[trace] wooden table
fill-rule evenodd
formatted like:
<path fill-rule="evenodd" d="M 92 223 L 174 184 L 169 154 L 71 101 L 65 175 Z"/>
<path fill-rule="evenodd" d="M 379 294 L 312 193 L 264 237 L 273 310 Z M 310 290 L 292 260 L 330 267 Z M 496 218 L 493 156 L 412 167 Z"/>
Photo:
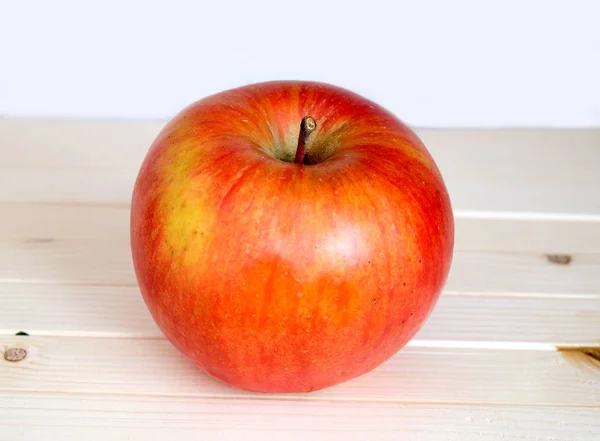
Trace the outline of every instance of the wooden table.
<path fill-rule="evenodd" d="M 193 366 L 165 341 L 151 319 L 140 296 L 132 269 L 128 234 L 129 198 L 136 173 L 146 150 L 163 123 L 56 121 L 3 119 L 0 128 L 0 440 L 279 440 L 564 440 L 600 440 L 600 130 L 419 130 L 446 178 L 455 210 L 457 234 L 455 258 L 447 286 L 432 316 L 414 340 L 387 363 L 367 375 L 327 390 L 301 395 L 258 395 L 237 390 L 212 380 Z M 20 354 L 15 348 L 24 348 L 28 355 L 20 361 L 5 361 Z"/>

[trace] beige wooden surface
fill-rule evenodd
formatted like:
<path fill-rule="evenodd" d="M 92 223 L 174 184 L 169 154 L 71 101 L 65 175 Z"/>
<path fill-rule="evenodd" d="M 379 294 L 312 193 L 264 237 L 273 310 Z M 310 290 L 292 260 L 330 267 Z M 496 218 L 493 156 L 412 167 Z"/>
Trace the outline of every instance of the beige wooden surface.
<path fill-rule="evenodd" d="M 245 393 L 215 381 L 196 369 L 165 341 L 149 316 L 136 285 L 129 252 L 128 231 L 128 203 L 137 166 L 162 123 L 50 121 L 0 119 L 0 353 L 11 347 L 27 348 L 27 359 L 13 364 L 0 357 L 0 440 L 109 439 L 356 440 L 600 440 L 600 362 L 580 351 L 559 352 L 556 347 L 600 347 L 600 130 L 420 130 L 446 177 L 454 204 L 457 227 L 456 253 L 448 283 L 433 314 L 411 344 L 374 372 L 327 390 L 301 395 L 265 395 Z M 552 263 L 547 255 L 569 255 L 569 264 Z M 14 336 L 17 331 L 29 332 L 30 336 Z"/>

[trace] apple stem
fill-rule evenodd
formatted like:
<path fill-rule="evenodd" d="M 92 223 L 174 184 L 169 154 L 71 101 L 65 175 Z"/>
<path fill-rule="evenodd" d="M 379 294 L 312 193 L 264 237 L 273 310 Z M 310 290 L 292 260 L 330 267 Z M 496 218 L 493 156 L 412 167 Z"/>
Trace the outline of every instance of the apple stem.
<path fill-rule="evenodd" d="M 306 142 L 310 134 L 315 130 L 317 125 L 315 119 L 310 116 L 305 116 L 301 122 L 300 130 L 295 158 L 294 163 L 299 164 L 303 164 L 304 162 L 306 147 Z"/>

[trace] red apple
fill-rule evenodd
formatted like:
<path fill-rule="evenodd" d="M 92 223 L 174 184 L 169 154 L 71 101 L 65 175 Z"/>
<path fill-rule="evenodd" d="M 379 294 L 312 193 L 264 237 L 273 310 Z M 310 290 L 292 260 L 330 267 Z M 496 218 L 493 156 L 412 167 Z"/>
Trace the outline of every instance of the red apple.
<path fill-rule="evenodd" d="M 153 317 L 169 341 L 210 374 L 241 389 L 265 392 L 311 391 L 331 386 L 372 370 L 396 353 L 415 335 L 433 309 L 449 272 L 453 253 L 454 225 L 449 196 L 436 164 L 418 137 L 389 111 L 350 91 L 322 83 L 285 81 L 255 84 L 212 95 L 187 107 L 166 125 L 151 147 L 140 170 L 133 194 L 131 218 L 131 243 L 135 269 L 143 297 Z M 294 162 L 299 145 L 305 153 Z"/>

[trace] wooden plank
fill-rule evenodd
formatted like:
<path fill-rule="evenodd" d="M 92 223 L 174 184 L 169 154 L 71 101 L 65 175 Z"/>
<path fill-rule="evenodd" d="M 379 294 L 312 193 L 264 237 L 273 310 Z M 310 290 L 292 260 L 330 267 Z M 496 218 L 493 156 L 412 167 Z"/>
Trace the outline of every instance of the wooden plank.
<path fill-rule="evenodd" d="M 444 292 L 432 314 L 416 337 L 414 341 L 447 341 L 546 343 L 557 345 L 592 345 L 600 343 L 600 295 L 578 297 L 574 296 L 478 295 L 459 295 Z M 162 335 L 149 314 L 137 287 L 126 287 L 83 285 L 69 285 L 38 283 L 0 283 L 0 335 L 12 335 L 19 331 L 24 331 L 34 336 L 55 336 L 137 337 L 162 338 Z"/>
<path fill-rule="evenodd" d="M 600 200 L 597 196 L 597 190 L 600 186 L 600 175 L 595 170 L 600 162 L 600 129 L 581 130 L 577 129 L 486 129 L 470 130 L 448 129 L 444 130 L 418 130 L 418 134 L 430 149 L 446 181 L 455 209 L 473 211 L 496 212 L 600 214 Z"/>
<path fill-rule="evenodd" d="M 452 267 L 445 288 L 448 291 L 463 293 L 479 293 L 483 292 L 498 293 L 521 293 L 596 294 L 600 292 L 600 254 L 584 254 L 571 256 L 573 260 L 567 265 L 562 265 L 549 262 L 546 256 L 524 253 L 500 253 L 466 252 L 457 251 L 454 255 Z"/>
<path fill-rule="evenodd" d="M 573 261 L 568 265 L 551 264 L 544 256 L 518 253 L 490 253 L 457 251 L 454 255 L 452 267 L 446 286 L 447 291 L 463 293 L 510 293 L 595 294 L 600 293 L 600 254 L 573 255 Z M 0 255 L 0 280 L 16 281 L 113 285 L 132 286 L 136 284 L 128 243 L 112 243 L 108 240 L 104 241 L 99 237 L 93 240 L 71 240 L 46 242 L 45 240 L 6 244 L 6 252 Z"/>
<path fill-rule="evenodd" d="M 600 218 L 582 217 L 546 217 L 479 215 L 455 216 L 456 235 L 455 240 L 455 251 L 494 251 L 525 252 L 543 254 L 569 253 L 584 254 L 600 253 Z M 112 241 L 127 242 L 129 238 L 129 206 L 125 204 L 51 203 L 0 203 L 0 213 L 6 213 L 0 220 L 0 241 L 33 241 L 37 239 L 68 240 L 95 237 L 105 234 Z M 77 219 L 77 229 L 73 225 L 73 219 Z"/>
<path fill-rule="evenodd" d="M 132 440 L 164 440 L 176 437 L 178 441 L 206 440 L 293 441 L 343 439 L 349 441 L 377 440 L 382 441 L 522 441 L 596 441 L 600 435 L 600 409 L 596 408 L 451 405 L 447 404 L 413 404 L 272 400 L 217 399 L 155 396 L 134 396 L 83 394 L 75 396 L 58 392 L 49 393 L 12 391 L 0 393 L 0 428 L 3 439 L 14 441 L 47 441 L 49 436 L 59 440 L 66 439 L 127 441 Z"/>
<path fill-rule="evenodd" d="M 337 386 L 307 394 L 274 394 L 267 397 L 302 400 L 341 401 L 387 401 L 399 403 L 511 404 L 516 405 L 578 406 L 598 407 L 600 401 L 600 378 L 597 374 L 596 361 L 581 353 L 569 353 L 567 357 L 557 351 L 445 349 L 407 347 L 372 372 Z M 70 337 L 1 337 L 0 342 L 0 353 L 9 347 L 24 347 L 29 355 L 21 362 L 7 362 L 0 356 L 0 390 L 52 392 L 59 391 L 70 394 L 91 393 L 236 398 L 253 398 L 255 394 L 236 389 L 209 377 L 187 360 L 167 340 L 151 339 L 114 339 Z"/>
<path fill-rule="evenodd" d="M 66 205 L 9 203 L 0 206 L 7 215 L 0 218 L 0 242 L 4 250 L 0 255 L 0 280 L 136 286 L 133 270 L 129 244 L 129 208 L 122 206 L 100 206 L 80 204 Z M 446 287 L 447 292 L 491 292 L 600 294 L 600 253 L 573 254 L 573 261 L 568 265 L 551 264 L 542 253 L 475 251 L 464 251 L 457 246 L 452 268 Z M 517 234 L 510 239 L 510 227 L 503 226 L 505 234 L 500 237 L 488 235 L 490 247 L 506 238 L 506 242 L 528 242 Z M 468 236 L 470 231 L 480 231 L 472 236 L 471 243 L 485 235 L 485 220 L 481 220 L 482 225 L 465 230 L 462 237 Z M 553 229 L 548 227 L 537 240 L 540 245 L 544 236 L 551 240 Z M 584 238 L 574 234 L 575 241 L 583 242 Z M 564 228 L 565 238 L 571 229 Z M 600 222 L 592 228 L 597 232 Z M 563 247 L 565 243 L 547 250 Z"/>
<path fill-rule="evenodd" d="M 548 343 L 555 344 L 577 344 L 583 346 L 600 344 L 600 296 L 578 298 L 571 296 L 556 297 L 538 296 L 511 296 L 453 295 L 446 292 L 440 299 L 429 319 L 419 333 L 415 336 L 415 340 L 497 342 Z"/>
<path fill-rule="evenodd" d="M 33 336 L 56 335 L 97 336 L 114 337 L 139 337 L 162 338 L 162 335 L 152 319 L 137 287 L 51 284 L 43 283 L 0 283 L 0 335 L 13 335 L 21 330 Z"/>
<path fill-rule="evenodd" d="M 289 441 L 342 439 L 353 441 L 375 440 L 438 441 L 523 441 L 595 441 L 600 435 L 600 410 L 592 408 L 576 408 L 493 406 L 456 406 L 443 404 L 401 405 L 390 403 L 327 403 L 307 401 L 245 400 L 221 400 L 194 398 L 107 396 L 85 394 L 76 399 L 72 396 L 56 393 L 42 394 L 34 392 L 0 392 L 0 425 L 2 436 L 12 441 L 46 441 L 51 434 L 56 439 L 112 440 L 116 441 L 136 439 L 153 440 L 171 439 L 174 435 L 179 440 L 268 440 Z"/>
<path fill-rule="evenodd" d="M 588 254 L 595 253 L 600 254 L 600 218 L 579 216 L 536 216 L 529 214 L 518 216 L 508 216 L 497 213 L 478 213 L 463 213 L 455 214 L 455 250 L 464 251 L 492 251 L 549 254 Z"/>
<path fill-rule="evenodd" d="M 600 215 L 600 200 L 596 194 L 600 181 L 597 166 L 600 161 L 600 129 L 416 129 L 430 149 L 446 180 L 455 210 L 466 211 L 575 214 Z M 31 200 L 129 202 L 135 176 L 148 148 L 165 122 L 137 122 L 13 119 L 0 119 L 0 156 L 2 160 L 0 178 L 0 200 L 7 201 Z"/>

